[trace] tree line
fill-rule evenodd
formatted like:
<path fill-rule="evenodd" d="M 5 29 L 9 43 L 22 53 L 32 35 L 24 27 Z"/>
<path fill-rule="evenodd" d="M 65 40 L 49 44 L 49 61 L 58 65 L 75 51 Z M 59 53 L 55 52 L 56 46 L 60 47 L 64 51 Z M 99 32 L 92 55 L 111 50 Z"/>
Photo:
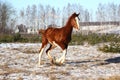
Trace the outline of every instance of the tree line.
<path fill-rule="evenodd" d="M 45 28 L 49 25 L 54 24 L 59 26 L 63 26 L 66 22 L 67 18 L 74 12 L 80 12 L 80 21 L 83 22 L 102 22 L 120 21 L 120 4 L 118 5 L 113 3 L 103 4 L 100 3 L 97 7 L 94 12 L 90 10 L 86 9 L 82 6 L 79 4 L 72 4 L 68 3 L 68 5 L 62 8 L 63 9 L 53 7 L 49 5 L 44 6 L 44 5 L 41 4 L 37 5 L 27 5 L 26 8 L 21 9 L 20 11 L 16 10 L 11 6 L 10 5 L 12 4 L 5 3 L 1 1 L 0 2 L 0 33 L 3 33 L 8 32 L 12 30 L 15 30 L 16 25 L 21 24 L 23 24 L 27 26 L 28 27 L 37 28 L 37 29 L 41 28 Z"/>

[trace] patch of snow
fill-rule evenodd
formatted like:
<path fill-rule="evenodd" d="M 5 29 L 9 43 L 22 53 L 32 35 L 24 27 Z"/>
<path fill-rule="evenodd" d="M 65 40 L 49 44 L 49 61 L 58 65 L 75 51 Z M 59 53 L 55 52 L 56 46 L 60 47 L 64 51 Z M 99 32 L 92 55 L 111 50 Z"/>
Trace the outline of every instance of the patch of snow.
<path fill-rule="evenodd" d="M 73 79 L 79 79 L 86 80 L 90 78 L 92 79 L 96 79 L 102 77 L 107 77 L 116 75 L 120 75 L 120 62 L 116 63 L 111 62 L 106 62 L 107 59 L 116 58 L 116 57 L 120 57 L 120 54 L 103 53 L 103 52 L 97 50 L 97 46 L 85 46 L 83 45 L 69 46 L 67 50 L 66 61 L 62 66 L 59 66 L 51 65 L 49 60 L 45 52 L 43 53 L 42 60 L 43 64 L 42 65 L 38 67 L 38 53 L 34 53 L 24 52 L 24 50 L 34 50 L 38 51 L 41 46 L 41 44 L 39 43 L 1 43 L 0 46 L 0 79 L 11 79 L 11 80 L 20 78 L 26 80 L 41 80 L 60 79 L 64 80 Z M 57 48 L 51 51 L 51 55 L 59 58 L 62 54 L 58 55 L 60 53 L 61 53 L 59 48 Z M 12 70 L 14 71 L 9 71 Z M 5 72 L 7 73 L 4 73 Z"/>

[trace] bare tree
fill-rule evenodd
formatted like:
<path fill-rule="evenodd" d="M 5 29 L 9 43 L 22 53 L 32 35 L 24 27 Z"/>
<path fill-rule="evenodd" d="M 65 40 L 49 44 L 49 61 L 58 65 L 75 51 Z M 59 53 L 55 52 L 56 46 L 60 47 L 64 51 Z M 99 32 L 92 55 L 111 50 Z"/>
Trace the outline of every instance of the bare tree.
<path fill-rule="evenodd" d="M 61 15 L 62 13 L 62 26 L 65 25 L 66 19 L 66 7 L 63 7 L 62 11 Z"/>
<path fill-rule="evenodd" d="M 105 13 L 104 8 L 105 10 L 104 5 L 100 4 L 99 3 L 96 13 L 96 17 L 97 21 L 103 22 L 104 20 L 105 22 Z"/>
<path fill-rule="evenodd" d="M 61 12 L 59 8 L 56 10 L 56 25 L 61 26 L 63 26 L 60 24 L 62 24 L 61 20 L 62 22 L 61 16 Z"/>
<path fill-rule="evenodd" d="M 90 22 L 94 21 L 93 18 L 93 11 L 92 10 L 89 12 Z"/>
<path fill-rule="evenodd" d="M 9 4 L 5 3 L 0 3 L 0 33 L 4 33 L 8 31 L 6 31 L 7 29 L 7 24 L 11 17 L 10 17 L 13 13 L 13 9 L 12 8 Z"/>
<path fill-rule="evenodd" d="M 87 9 L 86 9 L 84 13 L 84 17 L 85 17 L 84 21 L 87 22 L 91 21 L 90 20 L 90 15 Z"/>
<path fill-rule="evenodd" d="M 31 20 L 33 28 L 36 26 L 37 20 L 36 21 L 37 17 L 37 9 L 36 5 L 32 5 L 31 12 Z"/>
<path fill-rule="evenodd" d="M 83 7 L 79 4 L 77 5 L 76 6 L 76 12 L 80 12 L 79 18 L 80 16 L 80 21 L 83 22 L 84 20 L 84 11 Z"/>
<path fill-rule="evenodd" d="M 25 24 L 25 13 L 23 8 L 20 12 L 20 16 L 21 20 L 22 23 L 20 24 Z"/>
<path fill-rule="evenodd" d="M 26 24 L 29 28 L 30 26 L 30 14 L 31 10 L 30 12 L 30 6 L 28 5 L 26 9 L 26 15 L 25 13 L 26 19 L 25 18 L 26 22 Z"/>
<path fill-rule="evenodd" d="M 117 21 L 120 21 L 120 4 L 119 4 L 117 12 Z"/>
<path fill-rule="evenodd" d="M 46 29 L 46 25 L 47 26 L 45 21 L 46 19 L 46 14 L 45 9 L 43 5 L 39 4 L 39 8 L 38 6 L 39 10 L 39 18 L 41 23 L 40 24 L 41 27 L 45 29 Z"/>
<path fill-rule="evenodd" d="M 0 30 L 2 27 L 2 3 L 0 3 Z"/>
<path fill-rule="evenodd" d="M 66 15 L 67 13 L 67 17 L 71 15 L 71 4 L 69 2 L 66 8 L 66 13 L 67 11 Z"/>
<path fill-rule="evenodd" d="M 110 6 L 111 6 L 111 19 L 114 21 L 116 21 L 117 7 L 117 4 L 116 6 L 113 2 Z"/>
<path fill-rule="evenodd" d="M 0 30 L 3 32 L 5 32 L 5 28 L 7 24 L 7 17 L 8 19 L 7 10 L 7 6 L 4 2 L 1 7 L 2 7 L 1 12 L 1 23 L 2 25 Z"/>
<path fill-rule="evenodd" d="M 55 24 L 56 18 L 55 20 L 56 12 L 54 8 L 52 8 L 51 13 L 51 21 L 52 19 L 51 23 L 54 24 Z"/>
<path fill-rule="evenodd" d="M 52 10 L 51 12 L 52 9 L 50 5 L 47 5 L 45 8 L 46 17 L 45 21 L 46 25 L 50 25 L 51 23 L 51 22 L 52 12 L 51 14 Z"/>

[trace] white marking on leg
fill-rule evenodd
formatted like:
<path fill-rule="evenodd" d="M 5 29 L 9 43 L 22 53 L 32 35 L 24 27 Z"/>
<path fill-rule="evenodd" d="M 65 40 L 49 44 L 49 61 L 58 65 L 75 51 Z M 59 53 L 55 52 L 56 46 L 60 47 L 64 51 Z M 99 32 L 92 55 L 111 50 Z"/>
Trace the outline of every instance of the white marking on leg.
<path fill-rule="evenodd" d="M 59 58 L 61 59 L 56 59 L 56 63 L 60 63 L 61 64 L 65 61 L 65 57 L 67 53 L 67 49 L 64 49 L 63 51 L 63 55 Z M 53 44 L 58 47 L 61 48 L 57 43 L 56 44 L 54 40 L 53 43 Z"/>
<path fill-rule="evenodd" d="M 49 50 L 47 54 L 50 60 L 52 60 L 52 56 L 50 55 L 50 51 L 52 50 Z"/>
<path fill-rule="evenodd" d="M 60 62 L 63 63 L 65 61 L 65 57 L 67 53 L 67 52 L 66 48 L 63 52 L 63 55 Z"/>
<path fill-rule="evenodd" d="M 61 64 L 65 61 L 65 57 L 67 53 L 67 49 L 65 49 L 64 51 L 63 49 L 63 54 L 60 59 L 56 60 L 56 62 Z"/>
<path fill-rule="evenodd" d="M 60 46 L 56 43 L 54 42 L 56 41 L 53 41 L 53 45 L 54 45 L 60 48 Z"/>
<path fill-rule="evenodd" d="M 78 17 L 74 18 L 76 19 L 77 27 L 79 31 L 79 21 Z"/>
<path fill-rule="evenodd" d="M 44 49 L 45 48 L 42 48 L 39 54 L 39 63 L 38 63 L 40 66 L 41 62 L 41 57 L 43 53 Z"/>

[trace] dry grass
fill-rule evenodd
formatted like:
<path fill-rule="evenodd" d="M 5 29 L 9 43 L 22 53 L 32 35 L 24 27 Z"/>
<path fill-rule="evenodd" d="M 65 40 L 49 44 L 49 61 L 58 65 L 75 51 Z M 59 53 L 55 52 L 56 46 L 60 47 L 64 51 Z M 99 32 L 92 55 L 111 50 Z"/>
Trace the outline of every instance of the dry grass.
<path fill-rule="evenodd" d="M 3 57 L 5 55 L 0 54 L 0 57 Z"/>
<path fill-rule="evenodd" d="M 69 72 L 61 70 L 62 71 L 53 71 L 41 72 L 35 72 L 36 75 L 43 74 L 57 74 L 66 75 L 70 75 Z"/>
<path fill-rule="evenodd" d="M 114 76 L 110 76 L 109 78 L 100 78 L 97 80 L 120 80 L 120 76 L 116 76 L 118 75 Z"/>
<path fill-rule="evenodd" d="M 38 53 L 39 51 L 38 50 L 40 49 L 30 48 L 24 48 L 26 49 L 18 48 L 14 48 L 11 50 L 16 50 L 21 52 L 29 54 Z"/>
<path fill-rule="evenodd" d="M 52 80 L 59 80 L 60 79 L 59 76 L 56 75 L 68 76 L 70 75 L 70 73 L 66 71 L 52 71 L 50 72 L 49 73 L 49 79 Z"/>
<path fill-rule="evenodd" d="M 53 70 L 55 69 L 49 71 L 43 72 L 33 72 L 32 74 L 38 75 L 42 75 L 48 77 L 49 79 L 50 80 L 59 80 L 60 78 L 60 76 L 70 76 L 70 73 L 64 70 L 58 70 L 60 71 L 56 70 Z M 58 77 L 58 75 L 59 75 L 59 76 Z"/>
<path fill-rule="evenodd" d="M 0 75 L 6 75 L 14 73 L 18 73 L 23 72 L 21 73 L 25 72 L 23 73 L 29 73 L 31 72 L 23 69 L 12 68 L 8 67 L 8 64 L 7 63 L 3 65 L 0 65 L 0 69 L 4 70 L 2 71 L 0 71 Z"/>
<path fill-rule="evenodd" d="M 38 53 L 38 49 L 28 48 L 27 48 L 23 51 L 21 52 L 29 54 L 34 53 Z"/>
<path fill-rule="evenodd" d="M 16 80 L 25 80 L 21 77 L 17 77 L 19 78 Z"/>

